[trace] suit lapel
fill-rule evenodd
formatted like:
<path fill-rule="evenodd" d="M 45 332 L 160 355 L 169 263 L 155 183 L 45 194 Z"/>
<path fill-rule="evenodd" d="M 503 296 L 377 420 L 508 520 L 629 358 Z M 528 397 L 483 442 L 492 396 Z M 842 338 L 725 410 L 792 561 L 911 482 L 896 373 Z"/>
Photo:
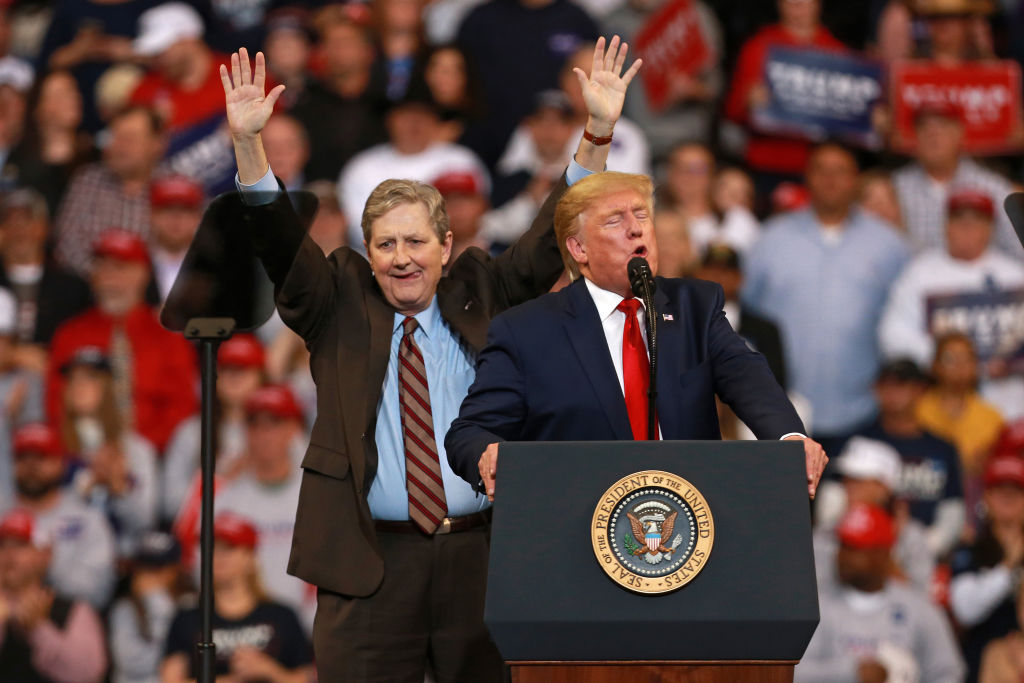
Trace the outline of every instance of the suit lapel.
<path fill-rule="evenodd" d="M 663 438 L 674 439 L 679 432 L 678 397 L 679 393 L 680 359 L 685 354 L 687 341 L 683 328 L 685 318 L 677 302 L 672 301 L 666 293 L 663 284 L 654 292 L 654 314 L 657 318 L 658 367 L 657 372 L 657 397 L 658 418 Z"/>
<path fill-rule="evenodd" d="M 621 440 L 631 440 L 633 436 L 623 396 L 611 358 L 603 328 L 595 305 L 581 277 L 566 289 L 568 299 L 564 324 L 571 344 L 600 403 L 617 438 Z"/>
<path fill-rule="evenodd" d="M 365 434 L 365 438 L 374 439 L 375 435 L 367 431 L 376 423 L 377 403 L 380 398 L 389 360 L 395 312 L 379 292 L 374 282 L 364 289 L 364 299 L 366 303 L 369 326 L 369 349 L 366 373 L 367 384 L 364 388 L 364 394 L 367 398 L 362 423 L 359 427 Z M 361 463 L 361 467 L 356 467 L 357 459 L 352 459 L 353 474 L 357 481 L 365 481 L 367 463 Z M 339 359 L 341 368 L 350 365 L 351 359 Z M 376 462 L 371 465 L 376 471 Z"/>

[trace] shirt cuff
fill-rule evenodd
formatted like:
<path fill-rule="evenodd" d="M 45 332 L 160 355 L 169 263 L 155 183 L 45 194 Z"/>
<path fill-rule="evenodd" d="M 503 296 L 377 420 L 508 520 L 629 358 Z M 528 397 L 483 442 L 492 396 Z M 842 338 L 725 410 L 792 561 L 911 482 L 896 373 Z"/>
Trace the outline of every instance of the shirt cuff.
<path fill-rule="evenodd" d="M 276 200 L 280 193 L 280 188 L 269 164 L 268 169 L 264 176 L 255 183 L 250 185 L 241 183 L 237 171 L 235 175 L 235 185 L 245 204 L 252 206 L 260 206 L 269 204 Z"/>
<path fill-rule="evenodd" d="M 570 162 L 566 172 L 567 185 L 571 186 L 588 176 L 594 173 L 578 164 L 574 157 Z"/>
<path fill-rule="evenodd" d="M 797 432 L 792 432 L 782 435 L 779 440 L 784 440 L 792 436 L 797 436 L 803 439 L 809 438 L 804 434 Z"/>

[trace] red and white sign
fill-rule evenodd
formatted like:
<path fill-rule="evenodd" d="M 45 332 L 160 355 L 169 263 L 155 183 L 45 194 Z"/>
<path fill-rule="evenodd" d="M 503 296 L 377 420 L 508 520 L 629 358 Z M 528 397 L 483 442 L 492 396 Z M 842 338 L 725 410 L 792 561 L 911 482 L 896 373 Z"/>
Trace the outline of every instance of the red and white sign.
<path fill-rule="evenodd" d="M 952 104 L 961 111 L 964 127 L 964 150 L 973 154 L 996 154 L 1019 148 L 1018 131 L 1021 121 L 1021 70 L 1017 63 L 1010 60 L 979 62 L 953 67 L 939 66 L 929 61 L 909 60 L 893 64 L 891 76 L 894 140 L 899 151 L 910 152 L 915 148 L 914 113 L 926 104 Z"/>
<path fill-rule="evenodd" d="M 672 81 L 680 76 L 693 77 L 713 63 L 715 55 L 702 31 L 698 10 L 692 0 L 668 0 L 658 11 L 654 13 L 636 35 L 632 45 L 644 63 L 641 71 L 650 107 L 655 111 L 663 110 L 669 103 L 668 98 Z"/>

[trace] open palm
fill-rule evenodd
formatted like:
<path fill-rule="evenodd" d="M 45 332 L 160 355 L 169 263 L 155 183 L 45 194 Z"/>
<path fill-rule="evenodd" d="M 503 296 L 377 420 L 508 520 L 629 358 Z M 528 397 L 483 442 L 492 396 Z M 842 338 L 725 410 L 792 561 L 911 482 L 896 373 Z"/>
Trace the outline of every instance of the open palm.
<path fill-rule="evenodd" d="M 590 77 L 578 68 L 573 69 L 580 83 L 584 99 L 589 115 L 596 120 L 614 124 L 621 114 L 627 89 L 630 83 L 642 65 L 642 60 L 637 59 L 624 74 L 620 75 L 628 52 L 628 45 L 620 40 L 618 36 L 613 36 L 605 52 L 605 38 L 599 38 L 595 47 Z"/>
<path fill-rule="evenodd" d="M 221 65 L 220 74 L 225 93 L 226 111 L 230 131 L 233 136 L 253 136 L 260 132 L 273 112 L 274 105 L 286 86 L 280 84 L 267 94 L 264 93 L 266 77 L 265 59 L 262 52 L 256 53 L 255 66 L 251 70 L 248 54 L 246 48 L 242 48 L 236 53 L 232 54 L 230 76 L 226 65 Z"/>

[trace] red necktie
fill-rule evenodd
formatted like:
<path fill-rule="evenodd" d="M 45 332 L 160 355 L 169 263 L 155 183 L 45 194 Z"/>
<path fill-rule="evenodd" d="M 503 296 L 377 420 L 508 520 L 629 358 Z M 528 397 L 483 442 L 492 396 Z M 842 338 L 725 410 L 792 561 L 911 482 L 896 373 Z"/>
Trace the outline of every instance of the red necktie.
<path fill-rule="evenodd" d="M 407 316 L 403 322 L 404 332 L 399 351 L 399 394 L 402 412 L 410 518 L 427 534 L 432 534 L 448 513 L 438 453 L 436 447 L 429 393 L 423 356 L 412 336 L 418 325 L 416 319 Z"/>
<path fill-rule="evenodd" d="M 648 433 L 648 402 L 649 374 L 650 369 L 646 346 L 641 333 L 637 312 L 643 304 L 637 299 L 624 299 L 616 308 L 625 314 L 625 322 L 623 334 L 622 363 L 625 401 L 633 435 L 635 440 L 646 440 Z"/>

